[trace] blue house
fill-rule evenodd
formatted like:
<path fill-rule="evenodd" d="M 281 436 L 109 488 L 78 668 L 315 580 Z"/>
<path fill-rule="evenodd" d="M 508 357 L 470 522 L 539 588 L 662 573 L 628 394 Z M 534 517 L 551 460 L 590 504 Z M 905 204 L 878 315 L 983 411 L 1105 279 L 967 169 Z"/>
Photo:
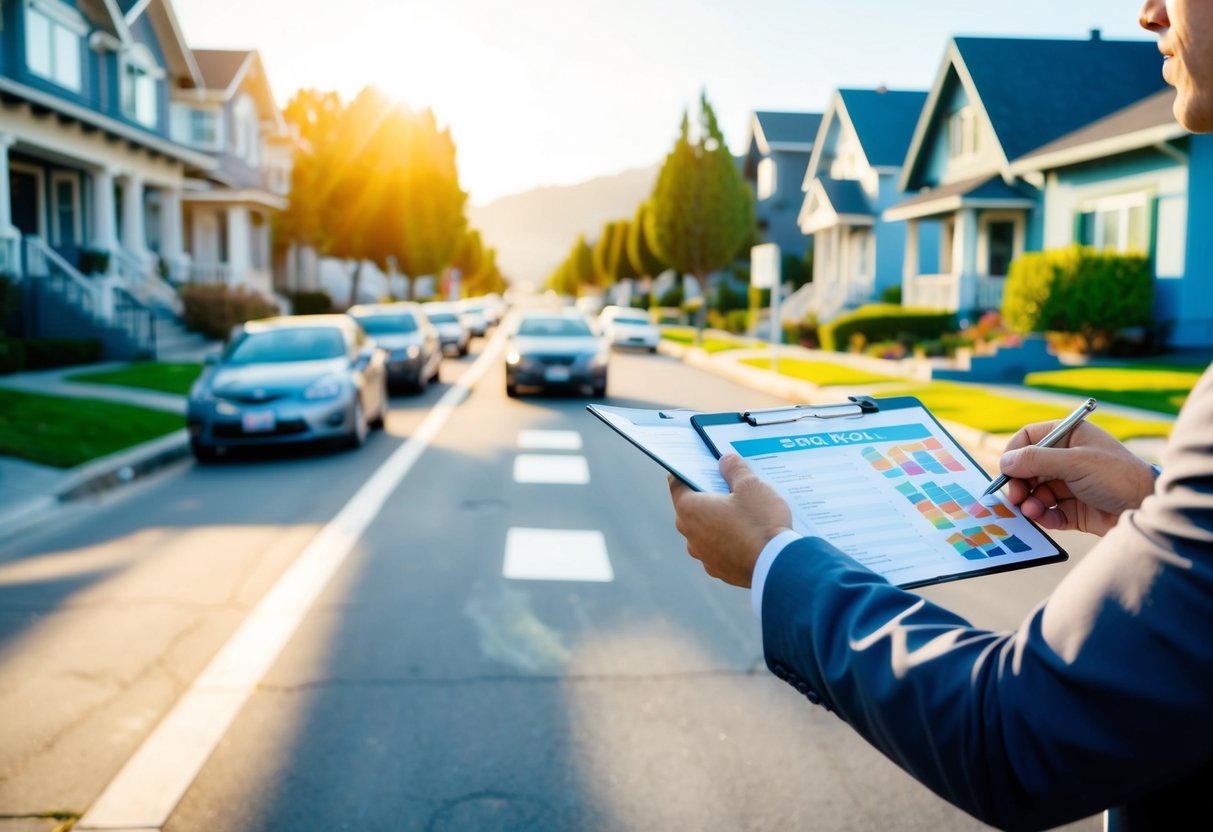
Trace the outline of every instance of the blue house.
<path fill-rule="evenodd" d="M 1213 219 L 1213 135 L 1189 135 L 1173 117 L 1174 91 L 1168 88 L 1058 139 L 1012 162 L 1012 173 L 1044 184 L 1043 248 L 1058 248 L 1077 243 L 1103 250 L 1144 253 L 1150 257 L 1155 275 L 1154 320 L 1169 329 L 1170 343 L 1177 347 L 1213 347 L 1213 243 L 1208 232 Z"/>
<path fill-rule="evenodd" d="M 915 129 L 899 184 L 906 197 L 883 213 L 886 220 L 907 222 L 902 295 L 905 304 L 956 310 L 963 315 L 1000 307 L 1004 280 L 1010 262 L 1023 252 L 1044 246 L 1044 176 L 1037 171 L 1017 172 L 1012 163 L 1056 140 L 1163 90 L 1158 49 L 1153 41 L 1109 41 L 1094 32 L 1087 40 L 957 37 L 951 41 Z M 940 238 L 938 258 L 924 258 L 921 229 L 924 222 L 938 223 Z"/>
<path fill-rule="evenodd" d="M 812 312 L 821 322 L 879 298 L 884 289 L 901 286 L 905 245 L 905 222 L 884 220 L 882 211 L 901 199 L 900 180 L 903 165 L 927 92 L 880 89 L 839 89 L 824 114 L 802 185 L 804 196 L 799 218 L 800 231 L 813 237 L 813 282 L 803 288 L 793 304 L 798 319 Z"/>
<path fill-rule="evenodd" d="M 797 218 L 802 198 L 801 186 L 822 117 L 821 113 L 759 111 L 752 114 L 746 154 L 742 157 L 742 173 L 755 191 L 757 224 L 763 242 L 777 244 L 782 254 L 803 258 L 811 239 L 799 229 Z"/>
<path fill-rule="evenodd" d="M 184 230 L 188 203 L 217 183 L 230 190 L 245 190 L 252 183 L 229 175 L 233 169 L 222 148 L 249 124 L 259 145 L 280 126 L 262 105 L 242 122 L 210 93 L 214 84 L 186 43 L 169 0 L 0 0 L 0 273 L 18 277 L 26 292 L 37 293 L 36 318 L 25 322 L 32 335 L 98 336 L 111 357 L 154 353 L 180 304 L 173 282 L 195 279 Z M 231 245 L 249 234 L 231 221 L 220 232 Z M 250 75 L 245 72 L 239 84 L 217 94 L 236 98 Z"/>

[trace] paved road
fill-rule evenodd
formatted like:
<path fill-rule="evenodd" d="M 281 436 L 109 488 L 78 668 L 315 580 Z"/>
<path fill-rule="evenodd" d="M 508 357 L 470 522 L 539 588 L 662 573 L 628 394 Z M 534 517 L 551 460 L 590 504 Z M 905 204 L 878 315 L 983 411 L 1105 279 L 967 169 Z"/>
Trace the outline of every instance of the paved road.
<path fill-rule="evenodd" d="M 844 724 L 767 673 L 747 594 L 706 578 L 673 529 L 665 479 L 655 465 L 583 411 L 586 400 L 573 397 L 506 398 L 499 360 L 493 362 L 470 396 L 451 415 L 354 542 L 168 817 L 169 830 L 766 830 L 969 830 L 985 828 L 928 793 L 856 738 Z M 46 527 L 0 546 L 0 815 L 84 812 L 272 587 L 383 462 L 417 437 L 426 416 L 475 356 L 444 365 L 444 383 L 418 398 L 397 397 L 386 431 L 357 453 L 275 454 L 202 469 L 187 463 L 135 487 L 68 511 Z M 763 407 L 781 402 L 663 356 L 619 353 L 613 358 L 610 403 L 630 406 Z M 1052 566 L 932 588 L 928 593 L 988 626 L 1011 626 L 1036 603 L 1068 567 Z M 547 560 L 507 562 L 507 544 L 529 535 L 528 553 L 550 535 L 566 534 Z M 589 482 L 529 482 L 521 479 L 579 478 L 582 456 Z M 1061 542 L 1079 555 L 1087 543 L 1076 536 Z M 519 446 L 565 443 L 572 435 L 580 449 Z M 1073 828 L 1099 829 L 1094 818 Z"/>

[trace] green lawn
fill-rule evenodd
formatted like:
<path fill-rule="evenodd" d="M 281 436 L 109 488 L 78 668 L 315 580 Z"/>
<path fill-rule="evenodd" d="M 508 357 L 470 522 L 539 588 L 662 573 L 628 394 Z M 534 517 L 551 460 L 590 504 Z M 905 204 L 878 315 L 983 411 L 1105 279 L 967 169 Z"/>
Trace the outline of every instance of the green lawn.
<path fill-rule="evenodd" d="M 82 372 L 66 377 L 70 381 L 138 388 L 179 395 L 187 395 L 192 384 L 201 373 L 202 365 L 197 363 L 174 363 L 143 362 L 130 365 L 121 369 L 107 372 Z"/>
<path fill-rule="evenodd" d="M 766 343 L 745 341 L 738 339 L 728 339 L 708 336 L 704 338 L 699 347 L 709 353 L 734 349 L 767 347 Z M 696 331 L 694 327 L 668 328 L 662 330 L 662 338 L 675 342 L 691 346 L 695 344 Z"/>
<path fill-rule="evenodd" d="M 0 455 L 7 455 L 54 467 L 69 468 L 159 437 L 185 427 L 182 415 L 98 400 L 47 396 L 0 389 Z"/>
<path fill-rule="evenodd" d="M 806 360 L 802 359 L 780 357 L 778 364 L 780 374 L 808 381 L 820 386 L 852 386 L 906 381 L 904 377 L 887 376 L 869 372 L 839 363 Z M 768 370 L 772 367 L 770 358 L 756 357 L 743 359 L 738 362 L 761 369 Z"/>
<path fill-rule="evenodd" d="M 1010 435 L 1026 424 L 1063 418 L 1071 408 L 1026 400 L 988 392 L 980 388 L 943 382 L 930 383 L 883 391 L 882 395 L 908 395 L 917 397 L 938 418 L 959 423 L 985 432 Z M 1089 419 L 1121 440 L 1144 437 L 1164 437 L 1170 434 L 1170 423 L 1131 419 L 1096 411 Z"/>
<path fill-rule="evenodd" d="M 1205 367 L 1190 365 L 1147 365 L 1143 364 L 1117 367 L 1078 368 L 1029 374 L 1025 379 L 1025 385 L 1040 389 L 1094 397 L 1098 400 L 1172 414 L 1177 413 Z"/>

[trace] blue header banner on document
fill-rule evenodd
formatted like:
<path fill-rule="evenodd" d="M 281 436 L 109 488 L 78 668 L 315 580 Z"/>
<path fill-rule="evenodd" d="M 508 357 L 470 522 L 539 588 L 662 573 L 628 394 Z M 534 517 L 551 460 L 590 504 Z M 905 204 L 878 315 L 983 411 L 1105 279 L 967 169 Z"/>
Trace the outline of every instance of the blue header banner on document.
<path fill-rule="evenodd" d="M 932 436 L 927 427 L 921 424 L 907 424 L 860 430 L 848 430 L 734 441 L 731 445 L 739 455 L 746 458 L 760 456 L 767 454 L 819 448 L 831 448 L 865 443 L 918 440 Z"/>

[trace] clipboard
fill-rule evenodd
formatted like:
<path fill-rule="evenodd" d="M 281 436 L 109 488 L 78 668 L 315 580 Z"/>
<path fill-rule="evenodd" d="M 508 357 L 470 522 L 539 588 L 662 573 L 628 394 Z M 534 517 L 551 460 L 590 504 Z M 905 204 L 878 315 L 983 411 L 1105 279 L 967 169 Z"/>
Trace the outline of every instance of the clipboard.
<path fill-rule="evenodd" d="M 783 496 L 793 511 L 795 529 L 805 535 L 822 537 L 864 565 L 905 589 L 1068 560 L 1068 553 L 1000 494 L 979 498 L 991 478 L 917 398 L 908 396 L 879 399 L 859 395 L 834 405 L 799 405 L 776 409 L 692 415 L 691 424 L 715 457 L 735 452 Z"/>
<path fill-rule="evenodd" d="M 718 468 L 717 458 L 702 441 L 691 423 L 692 417 L 703 414 L 699 411 L 682 408 L 659 410 L 628 408 L 595 404 L 589 404 L 586 409 L 674 476 L 696 491 L 728 494 L 729 488 Z"/>

